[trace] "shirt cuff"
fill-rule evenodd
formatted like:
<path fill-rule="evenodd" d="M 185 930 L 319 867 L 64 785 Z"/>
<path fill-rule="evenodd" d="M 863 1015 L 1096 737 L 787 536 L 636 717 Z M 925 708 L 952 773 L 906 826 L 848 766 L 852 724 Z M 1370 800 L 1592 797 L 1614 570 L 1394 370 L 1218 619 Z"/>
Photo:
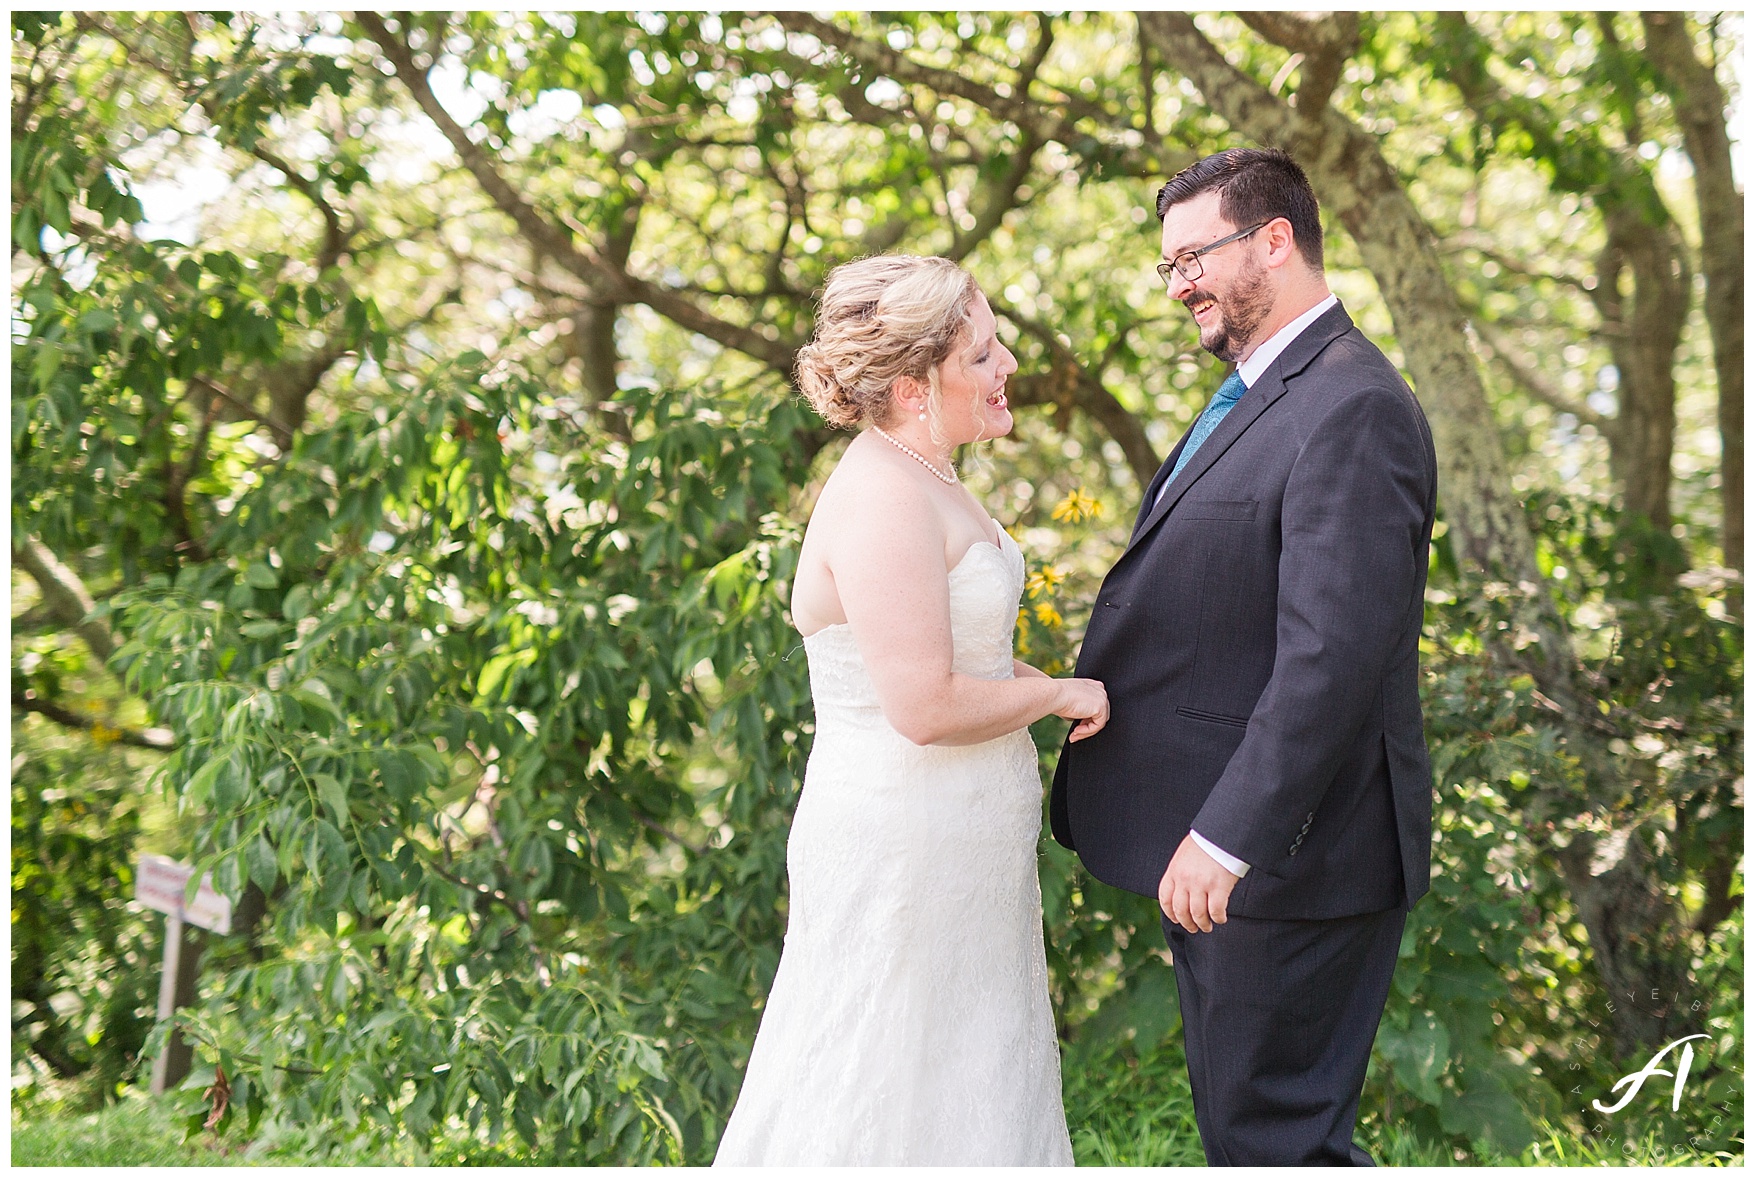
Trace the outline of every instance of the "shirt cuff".
<path fill-rule="evenodd" d="M 1246 875 L 1250 868 L 1247 864 L 1214 845 L 1198 832 L 1191 829 L 1190 833 L 1197 845 L 1229 872 L 1241 878 Z"/>

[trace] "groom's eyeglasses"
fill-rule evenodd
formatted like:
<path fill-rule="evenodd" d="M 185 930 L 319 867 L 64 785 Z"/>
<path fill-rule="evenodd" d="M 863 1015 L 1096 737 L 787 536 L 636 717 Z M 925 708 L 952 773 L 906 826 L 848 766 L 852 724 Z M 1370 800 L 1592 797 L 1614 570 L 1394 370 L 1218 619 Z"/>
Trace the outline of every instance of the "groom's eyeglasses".
<path fill-rule="evenodd" d="M 1179 274 L 1188 282 L 1194 282 L 1203 276 L 1203 269 L 1199 260 L 1201 256 L 1252 234 L 1271 222 L 1263 222 L 1232 234 L 1198 249 L 1182 253 L 1168 263 L 1160 263 L 1156 268 L 1156 272 L 1166 285 L 1167 291 L 1172 287 L 1173 272 Z"/>

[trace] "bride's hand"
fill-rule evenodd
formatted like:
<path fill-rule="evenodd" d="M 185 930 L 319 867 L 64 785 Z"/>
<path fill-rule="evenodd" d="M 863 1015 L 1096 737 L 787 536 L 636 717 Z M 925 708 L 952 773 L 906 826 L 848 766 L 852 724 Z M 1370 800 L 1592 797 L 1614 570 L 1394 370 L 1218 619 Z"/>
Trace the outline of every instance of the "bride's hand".
<path fill-rule="evenodd" d="M 1101 682 L 1093 679 L 1072 678 L 1062 681 L 1062 705 L 1055 710 L 1056 715 L 1077 721 L 1070 735 L 1070 740 L 1076 742 L 1096 734 L 1108 723 L 1110 708 L 1106 690 Z"/>

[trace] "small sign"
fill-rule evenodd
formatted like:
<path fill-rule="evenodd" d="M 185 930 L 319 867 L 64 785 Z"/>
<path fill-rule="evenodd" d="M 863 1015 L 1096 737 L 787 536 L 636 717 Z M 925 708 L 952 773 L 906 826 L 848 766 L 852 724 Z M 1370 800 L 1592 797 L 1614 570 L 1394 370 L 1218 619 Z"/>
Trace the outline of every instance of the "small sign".
<path fill-rule="evenodd" d="M 147 907 L 223 935 L 231 932 L 231 902 L 212 888 L 211 873 L 204 875 L 194 899 L 185 905 L 183 896 L 194 868 L 160 855 L 142 854 L 137 869 L 135 899 Z"/>

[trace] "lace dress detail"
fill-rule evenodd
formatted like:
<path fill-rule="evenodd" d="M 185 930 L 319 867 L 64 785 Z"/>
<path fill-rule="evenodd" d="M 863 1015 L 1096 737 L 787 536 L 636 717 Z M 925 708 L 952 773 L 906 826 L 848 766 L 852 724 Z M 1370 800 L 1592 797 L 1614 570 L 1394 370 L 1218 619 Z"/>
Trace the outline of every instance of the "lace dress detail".
<path fill-rule="evenodd" d="M 1025 730 L 977 746 L 917 747 L 889 726 L 848 627 L 837 624 L 805 639 L 818 727 L 788 845 L 789 923 L 780 962 L 738 1100 L 717 1154 L 715 1165 L 1071 1165 L 1072 1159 L 1062 1105 L 1058 1048 L 1048 994 L 1036 857 L 1042 790 L 1033 743 Z M 955 671 L 989 680 L 1012 677 L 1012 636 L 1025 573 L 1021 553 L 1002 531 L 1002 545 L 976 544 L 949 575 Z"/>

